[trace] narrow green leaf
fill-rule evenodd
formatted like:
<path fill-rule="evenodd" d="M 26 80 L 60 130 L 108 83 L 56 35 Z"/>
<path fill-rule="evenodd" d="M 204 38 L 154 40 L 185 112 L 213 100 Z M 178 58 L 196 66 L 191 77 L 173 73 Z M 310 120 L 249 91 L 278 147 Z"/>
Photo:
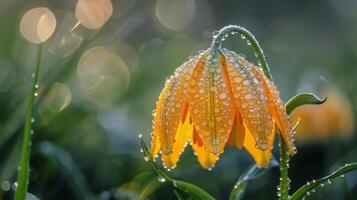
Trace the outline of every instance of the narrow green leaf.
<path fill-rule="evenodd" d="M 157 180 L 151 179 L 149 183 L 143 188 L 138 197 L 138 200 L 144 200 L 158 188 L 160 187 L 160 183 Z"/>
<path fill-rule="evenodd" d="M 237 182 L 232 190 L 230 194 L 229 200 L 238 200 L 242 199 L 246 190 L 247 184 L 248 186 L 248 181 L 254 179 L 258 178 L 267 173 L 271 168 L 279 166 L 279 164 L 276 160 L 275 158 L 272 158 L 269 168 L 260 168 L 255 164 L 251 166 L 244 171 L 239 178 Z"/>
<path fill-rule="evenodd" d="M 144 172 L 134 177 L 130 182 L 122 184 L 115 192 L 114 195 L 115 199 L 140 200 L 144 200 L 148 199 L 148 197 L 162 185 L 158 180 L 157 176 L 155 173 L 151 172 Z"/>
<path fill-rule="evenodd" d="M 346 173 L 356 170 L 357 170 L 357 162 L 354 163 L 346 164 L 334 172 L 329 175 L 317 180 L 313 180 L 313 181 L 307 183 L 301 187 L 291 196 L 291 200 L 298 200 L 302 198 L 308 194 L 309 192 L 317 187 L 322 186 L 325 184 L 331 183 L 332 180 L 339 177 L 343 177 Z"/>
<path fill-rule="evenodd" d="M 286 103 L 286 112 L 289 114 L 291 114 L 294 109 L 302 105 L 309 104 L 320 104 L 324 103 L 327 99 L 327 97 L 326 97 L 323 99 L 321 99 L 315 95 L 311 93 L 302 93 L 304 94 L 300 94 L 293 97 Z"/>
<path fill-rule="evenodd" d="M 176 180 L 173 181 L 173 186 L 182 193 L 179 194 L 186 194 L 189 198 L 187 199 L 204 200 L 215 200 L 215 198 L 210 195 L 202 189 L 190 183 L 182 181 Z"/>
<path fill-rule="evenodd" d="M 39 149 L 39 153 L 46 157 L 48 160 L 54 164 L 68 181 L 71 186 L 70 188 L 72 189 L 75 195 L 77 195 L 78 199 L 94 199 L 94 195 L 90 190 L 84 175 L 82 173 L 79 168 L 75 163 L 70 155 L 65 151 L 59 147 L 54 144 L 47 141 L 45 141 L 40 144 Z"/>
<path fill-rule="evenodd" d="M 36 62 L 35 71 L 34 69 L 33 77 L 30 94 L 29 95 L 26 115 L 25 126 L 23 134 L 23 138 L 21 150 L 20 167 L 17 178 L 17 188 L 15 194 L 15 200 L 21 200 L 25 199 L 27 192 L 28 188 L 29 172 L 29 166 L 31 146 L 31 131 L 32 117 L 35 101 L 36 92 L 37 88 L 37 83 L 41 64 L 42 50 L 42 44 L 39 44 L 37 49 Z"/>
<path fill-rule="evenodd" d="M 142 149 L 144 153 L 144 159 L 149 162 L 150 162 L 158 176 L 160 182 L 166 182 L 173 186 L 175 194 L 176 194 L 179 199 L 186 199 L 205 200 L 212 200 L 216 199 L 207 193 L 207 192 L 200 188 L 190 183 L 189 183 L 171 178 L 168 174 L 161 170 L 151 158 L 149 150 L 144 141 L 142 137 L 140 135 L 140 141 Z"/>

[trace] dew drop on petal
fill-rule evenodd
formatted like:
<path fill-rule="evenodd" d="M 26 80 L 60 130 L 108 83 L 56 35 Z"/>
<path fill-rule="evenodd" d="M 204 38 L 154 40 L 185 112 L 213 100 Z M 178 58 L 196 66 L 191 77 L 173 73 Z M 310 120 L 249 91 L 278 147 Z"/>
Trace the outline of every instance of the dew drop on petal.
<path fill-rule="evenodd" d="M 227 98 L 227 94 L 225 93 L 221 93 L 220 95 L 219 93 L 219 98 L 222 99 L 223 99 Z"/>

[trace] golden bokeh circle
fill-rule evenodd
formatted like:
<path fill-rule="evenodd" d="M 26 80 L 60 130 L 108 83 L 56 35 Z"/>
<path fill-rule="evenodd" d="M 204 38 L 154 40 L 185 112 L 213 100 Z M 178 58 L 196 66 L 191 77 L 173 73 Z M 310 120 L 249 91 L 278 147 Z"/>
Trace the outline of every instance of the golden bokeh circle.
<path fill-rule="evenodd" d="M 108 20 L 111 16 L 113 12 L 113 6 L 111 0 L 78 0 L 77 5 L 76 3 L 75 13 L 77 20 L 84 26 L 89 29 L 97 29 L 103 26 Z"/>
<path fill-rule="evenodd" d="M 44 7 L 38 7 L 30 10 L 25 13 L 21 20 L 20 25 L 20 32 L 24 38 L 33 43 L 39 44 L 47 40 L 53 33 L 56 27 L 56 20 L 55 16 L 48 8 Z"/>

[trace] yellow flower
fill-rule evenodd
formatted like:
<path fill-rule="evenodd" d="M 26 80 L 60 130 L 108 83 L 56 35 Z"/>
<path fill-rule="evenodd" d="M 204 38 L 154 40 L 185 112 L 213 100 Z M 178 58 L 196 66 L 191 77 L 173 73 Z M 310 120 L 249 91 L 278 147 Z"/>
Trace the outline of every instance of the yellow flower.
<path fill-rule="evenodd" d="M 353 131 L 354 127 L 354 118 L 352 110 L 352 106 L 347 96 L 339 91 L 338 89 L 333 86 L 328 86 L 322 90 L 321 94 L 328 97 L 327 101 L 323 104 L 318 106 L 312 105 L 305 105 L 300 107 L 293 111 L 291 117 L 292 121 L 296 121 L 300 119 L 299 125 L 296 130 L 297 131 L 296 138 L 299 141 L 309 141 L 313 140 L 322 141 L 333 138 L 341 137 L 350 136 Z"/>
<path fill-rule="evenodd" d="M 187 143 L 190 143 L 202 167 L 209 168 L 214 166 L 227 143 L 240 149 L 245 148 L 253 157 L 259 167 L 267 167 L 270 161 L 271 151 L 273 145 L 275 132 L 275 124 L 286 143 L 290 155 L 296 152 L 293 142 L 293 134 L 285 108 L 277 90 L 272 81 L 267 78 L 261 70 L 235 53 L 227 50 L 208 49 L 178 67 L 173 75 L 169 77 L 159 97 L 154 114 L 151 153 L 153 160 L 161 152 L 164 165 L 170 169 L 175 167 Z"/>

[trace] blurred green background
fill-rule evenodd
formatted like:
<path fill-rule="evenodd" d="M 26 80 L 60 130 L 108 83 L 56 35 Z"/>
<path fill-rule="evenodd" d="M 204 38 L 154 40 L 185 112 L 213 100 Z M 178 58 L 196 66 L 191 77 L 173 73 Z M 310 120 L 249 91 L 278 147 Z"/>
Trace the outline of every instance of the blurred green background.
<path fill-rule="evenodd" d="M 321 87 L 332 86 L 348 97 L 351 107 L 346 106 L 355 114 L 357 99 L 357 1 L 349 0 L 286 1 L 188 0 L 112 0 L 114 9 L 112 17 L 100 30 L 90 30 L 80 26 L 71 31 L 76 23 L 74 16 L 75 0 L 54 0 L 40 1 L 0 0 L 0 173 L 0 193 L 3 199 L 13 199 L 13 184 L 16 179 L 27 97 L 35 61 L 36 46 L 26 41 L 18 31 L 21 18 L 27 10 L 39 6 L 45 6 L 51 9 L 57 17 L 57 27 L 54 34 L 44 45 L 43 63 L 40 75 L 39 94 L 34 119 L 29 192 L 41 199 L 137 199 L 145 186 L 150 185 L 147 199 L 176 199 L 171 187 L 157 181 L 149 164 L 144 161 L 139 145 L 138 135 L 142 133 L 148 144 L 150 140 L 152 113 L 156 100 L 167 77 L 182 63 L 199 50 L 208 48 L 213 32 L 228 24 L 242 25 L 254 33 L 265 52 L 276 84 L 284 102 L 298 92 L 319 92 Z M 298 142 L 298 153 L 290 161 L 291 190 L 294 191 L 308 180 L 316 179 L 326 174 L 335 163 L 357 161 L 357 135 L 353 134 L 320 141 Z M 175 170 L 170 172 L 173 176 L 200 186 L 218 199 L 227 199 L 230 191 L 239 176 L 254 160 L 244 151 L 227 149 L 212 172 L 201 168 L 188 147 Z M 331 184 L 318 189 L 310 199 L 357 199 L 357 173 L 350 173 L 344 178 L 338 179 Z M 265 176 L 250 182 L 245 199 L 275 199 L 279 173 L 276 167 Z M 225 47 L 245 55 L 248 60 L 256 62 L 251 48 L 238 37 L 224 42 Z M 272 154 L 278 157 L 277 144 Z M 153 194 L 149 191 L 158 188 Z"/>

